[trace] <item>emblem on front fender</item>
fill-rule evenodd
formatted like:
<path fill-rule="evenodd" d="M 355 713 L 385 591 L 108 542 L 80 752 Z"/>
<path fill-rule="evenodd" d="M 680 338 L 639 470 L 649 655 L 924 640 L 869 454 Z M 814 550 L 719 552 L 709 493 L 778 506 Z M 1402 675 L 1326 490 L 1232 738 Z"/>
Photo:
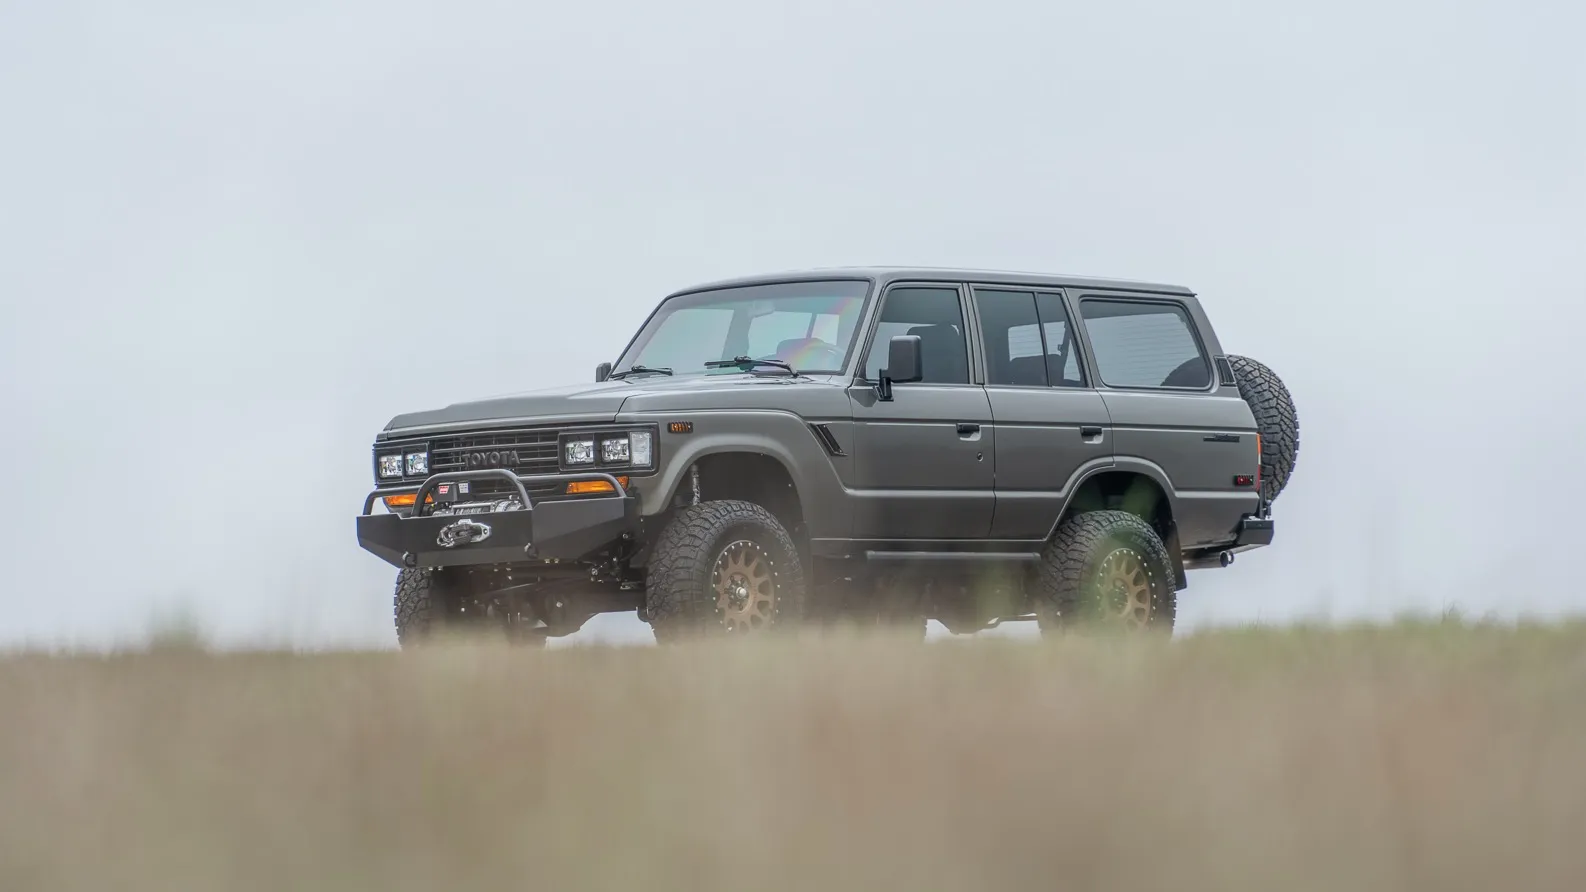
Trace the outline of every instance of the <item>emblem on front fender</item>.
<path fill-rule="evenodd" d="M 487 524 L 467 519 L 461 519 L 448 524 L 439 531 L 436 542 L 440 547 L 447 548 L 471 544 L 483 541 L 491 535 L 491 529 Z"/>

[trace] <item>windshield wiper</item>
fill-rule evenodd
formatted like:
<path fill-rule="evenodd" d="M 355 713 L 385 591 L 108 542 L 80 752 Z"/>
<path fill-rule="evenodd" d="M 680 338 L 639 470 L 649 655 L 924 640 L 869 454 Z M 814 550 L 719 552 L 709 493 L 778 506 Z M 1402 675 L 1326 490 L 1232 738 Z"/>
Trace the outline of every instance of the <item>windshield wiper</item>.
<path fill-rule="evenodd" d="M 709 361 L 704 364 L 707 369 L 716 368 L 737 367 L 744 371 L 748 371 L 759 366 L 768 366 L 782 369 L 793 375 L 799 374 L 790 364 L 784 361 L 772 359 L 758 359 L 746 356 L 738 356 L 730 360 Z"/>
<path fill-rule="evenodd" d="M 672 376 L 674 373 L 671 368 L 659 367 L 649 367 L 641 365 L 634 365 L 627 369 L 622 371 L 612 373 L 608 375 L 608 379 L 620 379 L 633 374 L 651 373 Z"/>

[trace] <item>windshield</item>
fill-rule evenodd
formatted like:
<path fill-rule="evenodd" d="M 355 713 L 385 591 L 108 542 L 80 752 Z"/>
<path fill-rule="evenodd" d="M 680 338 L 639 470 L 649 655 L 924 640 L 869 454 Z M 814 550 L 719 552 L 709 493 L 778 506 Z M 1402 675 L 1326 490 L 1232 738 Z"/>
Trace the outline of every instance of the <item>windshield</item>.
<path fill-rule="evenodd" d="M 800 374 L 839 374 L 846 364 L 863 311 L 870 284 L 864 281 L 816 281 L 742 286 L 680 295 L 665 301 L 640 332 L 613 372 L 621 375 L 636 366 L 654 369 L 669 369 L 675 374 L 742 374 L 751 364 L 709 368 L 706 363 L 728 361 L 739 357 L 785 362 Z"/>

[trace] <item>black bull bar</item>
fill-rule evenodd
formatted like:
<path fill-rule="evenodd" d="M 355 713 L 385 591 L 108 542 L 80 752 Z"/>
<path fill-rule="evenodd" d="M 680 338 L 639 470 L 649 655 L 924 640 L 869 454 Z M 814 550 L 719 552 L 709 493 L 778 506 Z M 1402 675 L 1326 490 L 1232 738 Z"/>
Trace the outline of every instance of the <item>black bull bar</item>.
<path fill-rule="evenodd" d="M 358 545 L 394 566 L 407 568 L 475 565 L 545 559 L 574 560 L 600 550 L 632 530 L 637 520 L 637 501 L 613 474 L 597 472 L 520 476 L 503 469 L 435 473 L 416 486 L 378 488 L 368 494 L 356 523 Z M 435 499 L 435 509 L 462 505 L 456 512 L 421 516 L 425 500 L 437 494 L 441 485 L 497 479 L 511 483 L 516 493 L 483 497 L 473 501 Z M 528 493 L 528 485 L 573 483 L 581 481 L 604 481 L 612 486 L 612 492 L 535 503 Z M 414 505 L 410 514 L 371 514 L 376 499 L 413 493 Z M 515 497 L 517 504 L 502 506 Z"/>

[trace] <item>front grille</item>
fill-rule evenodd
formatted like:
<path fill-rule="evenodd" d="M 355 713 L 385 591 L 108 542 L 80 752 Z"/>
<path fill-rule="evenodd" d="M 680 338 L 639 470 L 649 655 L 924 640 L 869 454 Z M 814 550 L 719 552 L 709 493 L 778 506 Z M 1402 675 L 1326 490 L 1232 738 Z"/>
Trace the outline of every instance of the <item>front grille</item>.
<path fill-rule="evenodd" d="M 437 439 L 431 442 L 430 455 L 431 474 L 467 470 L 467 456 L 471 453 L 494 453 L 517 452 L 518 462 L 496 465 L 519 475 L 545 475 L 559 473 L 558 429 L 528 429 L 465 434 Z M 504 495 L 517 492 L 511 484 L 503 480 L 477 480 L 470 483 L 470 494 L 478 496 Z M 565 491 L 563 484 L 525 484 L 532 498 L 538 499 Z"/>
<path fill-rule="evenodd" d="M 467 434 L 433 440 L 431 447 L 430 467 L 432 473 L 461 471 L 466 469 L 468 454 L 475 453 L 517 452 L 519 461 L 515 464 L 504 464 L 500 466 L 519 475 L 554 474 L 558 472 L 557 444 L 559 431 L 552 429 L 536 429 Z"/>

